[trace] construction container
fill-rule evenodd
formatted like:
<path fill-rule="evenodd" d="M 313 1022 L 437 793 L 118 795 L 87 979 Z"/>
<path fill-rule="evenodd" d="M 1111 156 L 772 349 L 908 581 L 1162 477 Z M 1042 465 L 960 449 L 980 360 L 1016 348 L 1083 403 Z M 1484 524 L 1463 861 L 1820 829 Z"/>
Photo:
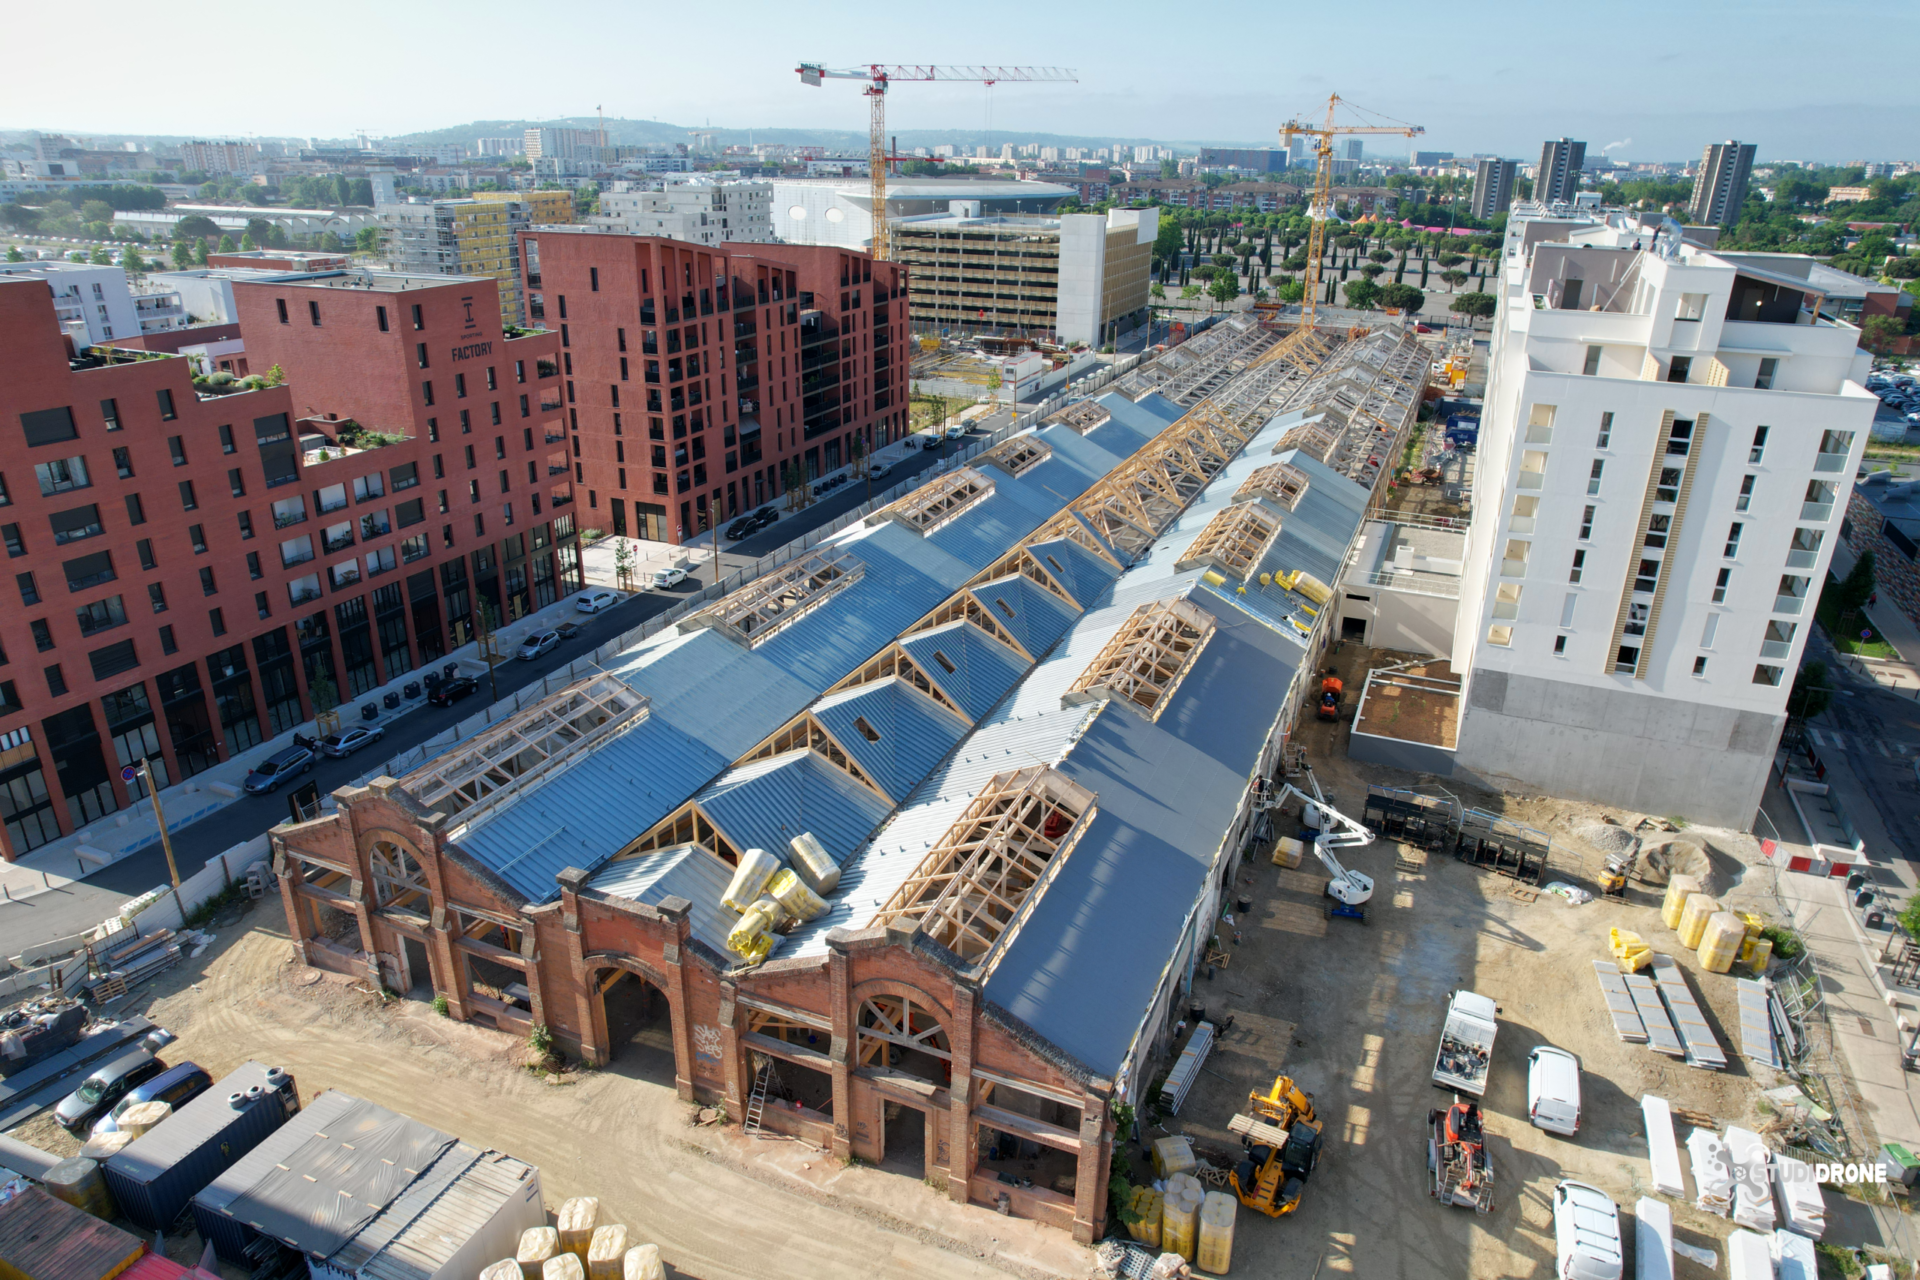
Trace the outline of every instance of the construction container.
<path fill-rule="evenodd" d="M 1702 890 L 1702 886 L 1698 877 L 1684 874 L 1675 874 L 1669 880 L 1663 899 L 1661 910 L 1663 923 L 1670 929 L 1678 929 L 1685 902 L 1689 896 Z"/>
<path fill-rule="evenodd" d="M 1696 951 L 1703 968 L 1712 973 L 1727 973 L 1734 963 L 1745 935 L 1745 924 L 1734 912 L 1716 912 L 1706 922 Z"/>
<path fill-rule="evenodd" d="M 551 1258 L 543 1265 L 542 1280 L 585 1280 L 585 1268 L 578 1254 L 564 1251 Z"/>
<path fill-rule="evenodd" d="M 777 901 L 786 913 L 801 922 L 813 920 L 827 911 L 827 903 L 803 882 L 792 869 L 782 869 L 773 876 L 766 887 L 766 892 Z"/>
<path fill-rule="evenodd" d="M 791 865 L 796 874 L 817 894 L 824 898 L 830 896 L 837 888 L 840 876 L 840 868 L 818 839 L 810 832 L 804 832 L 790 840 Z"/>
<path fill-rule="evenodd" d="M 581 1196 L 571 1198 L 563 1202 L 556 1216 L 559 1247 L 562 1251 L 576 1255 L 584 1264 L 595 1229 L 598 1225 L 600 1204 L 597 1197 Z"/>
<path fill-rule="evenodd" d="M 1289 869 L 1297 868 L 1301 863 L 1305 847 L 1302 841 L 1292 837 L 1282 837 L 1275 842 L 1272 860 L 1274 864 Z"/>
<path fill-rule="evenodd" d="M 646 1243 L 628 1249 L 623 1262 L 624 1270 L 622 1280 L 666 1280 L 666 1274 L 659 1248 L 656 1244 Z"/>
<path fill-rule="evenodd" d="M 592 1234 L 586 1257 L 588 1280 L 622 1280 L 625 1254 L 628 1248 L 628 1229 L 622 1224 L 607 1224 L 596 1227 Z"/>
<path fill-rule="evenodd" d="M 1704 893 L 1692 893 L 1686 900 L 1677 930 L 1682 945 L 1691 950 L 1697 949 L 1709 917 L 1721 910 L 1717 900 Z"/>
<path fill-rule="evenodd" d="M 116 1122 L 118 1127 L 137 1138 L 150 1130 L 172 1114 L 172 1106 L 164 1101 L 150 1101 L 135 1104 L 124 1111 Z"/>
<path fill-rule="evenodd" d="M 1197 1166 L 1190 1139 L 1184 1136 L 1171 1136 L 1154 1139 L 1152 1155 L 1156 1175 L 1163 1180 L 1172 1179 L 1176 1174 L 1189 1173 Z"/>
<path fill-rule="evenodd" d="M 513 1257 L 492 1263 L 479 1273 L 478 1280 L 523 1280 L 523 1273 L 518 1262 Z"/>
<path fill-rule="evenodd" d="M 1177 1253 L 1191 1263 L 1195 1256 L 1197 1244 L 1198 1210 L 1205 1196 L 1186 1187 L 1167 1192 L 1163 1204 L 1161 1249 L 1166 1252 Z"/>
<path fill-rule="evenodd" d="M 780 859 L 762 848 L 750 848 L 743 853 L 721 901 L 723 905 L 738 913 L 744 913 L 764 891 L 768 882 L 782 867 Z"/>
<path fill-rule="evenodd" d="M 524 1280 L 541 1280 L 544 1264 L 560 1252 L 558 1233 L 555 1228 L 548 1226 L 539 1226 L 526 1229 L 521 1234 L 516 1252 L 516 1260 Z"/>
<path fill-rule="evenodd" d="M 56 1198 L 103 1221 L 111 1221 L 115 1216 L 115 1209 L 100 1163 L 89 1158 L 71 1158 L 56 1164 L 42 1180 L 46 1191 Z"/>
<path fill-rule="evenodd" d="M 1207 1192 L 1199 1213 L 1195 1265 L 1199 1270 L 1218 1275 L 1226 1274 L 1229 1270 L 1238 1202 L 1233 1195 L 1218 1190 Z"/>
<path fill-rule="evenodd" d="M 764 895 L 752 903 L 728 935 L 727 944 L 729 950 L 751 963 L 758 963 L 766 958 L 773 946 L 773 932 L 788 919 L 785 909 L 772 897 Z"/>
<path fill-rule="evenodd" d="M 1133 1192 L 1130 1207 L 1137 1220 L 1127 1224 L 1127 1230 L 1133 1239 L 1156 1249 L 1160 1248 L 1162 1231 L 1163 1193 L 1148 1187 L 1136 1187 Z"/>
<path fill-rule="evenodd" d="M 124 1274 L 138 1263 L 147 1248 L 143 1239 L 55 1199 L 39 1187 L 26 1186 L 14 1197 L 0 1204 L 0 1276 L 12 1280 L 104 1280 Z"/>
<path fill-rule="evenodd" d="M 300 1110 L 293 1076 L 250 1061 L 177 1110 L 172 1115 L 104 1162 L 107 1188 L 126 1218 L 143 1231 L 167 1231 L 196 1195 Z"/>

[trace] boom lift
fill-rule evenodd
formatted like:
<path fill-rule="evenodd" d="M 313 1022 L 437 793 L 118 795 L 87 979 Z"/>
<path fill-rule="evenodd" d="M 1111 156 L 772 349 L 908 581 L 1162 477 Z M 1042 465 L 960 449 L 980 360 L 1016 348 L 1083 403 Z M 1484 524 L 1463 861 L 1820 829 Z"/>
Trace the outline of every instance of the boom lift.
<path fill-rule="evenodd" d="M 1303 805 L 1302 823 L 1312 834 L 1312 849 L 1331 877 L 1325 892 L 1330 899 L 1326 914 L 1366 921 L 1365 905 L 1374 893 L 1373 878 L 1344 867 L 1334 850 L 1363 847 L 1375 841 L 1374 831 L 1339 812 L 1327 802 L 1308 763 L 1301 761 L 1312 795 L 1285 781 L 1275 791 L 1265 792 L 1265 779 L 1262 783 L 1264 793 L 1255 801 L 1258 809 L 1279 808 L 1290 797 L 1299 799 Z"/>
<path fill-rule="evenodd" d="M 1230 1172 L 1233 1188 L 1241 1203 L 1277 1218 L 1297 1209 L 1306 1181 L 1317 1164 L 1322 1144 L 1322 1131 L 1310 1095 L 1301 1091 L 1290 1077 L 1279 1076 L 1266 1094 L 1249 1093 L 1248 1113 L 1234 1115 L 1227 1130 L 1241 1137 L 1247 1155 Z"/>

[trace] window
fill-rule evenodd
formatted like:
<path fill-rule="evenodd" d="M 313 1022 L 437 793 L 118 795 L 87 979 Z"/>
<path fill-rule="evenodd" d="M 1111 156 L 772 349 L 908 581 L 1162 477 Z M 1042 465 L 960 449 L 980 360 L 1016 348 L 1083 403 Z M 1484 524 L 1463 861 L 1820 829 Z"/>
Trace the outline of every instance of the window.
<path fill-rule="evenodd" d="M 1770 427 L 1762 425 L 1756 428 L 1754 439 L 1749 454 L 1749 464 L 1756 465 L 1761 464 Z"/>
<path fill-rule="evenodd" d="M 218 427 L 218 436 L 221 443 L 221 451 L 223 455 L 230 455 L 236 452 L 236 446 L 233 439 L 232 428 L 230 424 L 225 424 Z"/>
<path fill-rule="evenodd" d="M 1765 664 L 1759 664 L 1755 667 L 1752 684 L 1774 687 L 1778 686 L 1782 683 L 1783 667 Z"/>
<path fill-rule="evenodd" d="M 285 299 L 276 299 L 276 307 L 279 322 L 283 324 L 289 323 L 289 314 Z"/>
<path fill-rule="evenodd" d="M 1682 293 L 1679 299 L 1675 320 L 1697 322 L 1704 318 L 1708 295 L 1703 293 Z"/>
<path fill-rule="evenodd" d="M 1578 584 L 1581 580 L 1583 572 L 1586 551 L 1583 549 L 1574 551 L 1570 573 L 1569 582 Z"/>
<path fill-rule="evenodd" d="M 525 418 L 530 416 L 529 396 L 523 394 L 518 397 L 520 416 Z"/>
<path fill-rule="evenodd" d="M 255 597 L 257 617 L 263 620 L 271 617 L 271 610 L 266 592 L 256 592 Z"/>
<path fill-rule="evenodd" d="M 1776 375 L 1779 361 L 1773 357 L 1764 357 L 1760 360 L 1756 380 L 1754 385 L 1756 389 L 1771 389 Z"/>
<path fill-rule="evenodd" d="M 161 642 L 163 654 L 170 655 L 176 653 L 178 647 L 175 639 L 173 627 L 169 625 L 164 625 L 159 628 L 159 637 Z"/>
<path fill-rule="evenodd" d="M 250 540 L 255 536 L 249 512 L 243 510 L 237 513 L 240 532 L 243 540 Z"/>
<path fill-rule="evenodd" d="M 1588 376 L 1596 376 L 1599 370 L 1603 349 L 1602 345 L 1587 345 L 1582 374 Z"/>
<path fill-rule="evenodd" d="M 454 376 L 454 382 L 457 399 L 467 397 L 467 391 L 465 377 L 464 373 L 456 373 Z"/>
<path fill-rule="evenodd" d="M 173 466 L 177 467 L 187 465 L 188 460 L 184 448 L 183 437 L 177 436 L 168 437 L 168 444 Z"/>
<path fill-rule="evenodd" d="M 0 538 L 4 538 L 4 543 L 9 557 L 16 558 L 27 554 L 18 524 L 0 525 Z"/>
<path fill-rule="evenodd" d="M 382 498 L 385 493 L 385 479 L 380 473 L 376 472 L 369 475 L 355 478 L 353 482 L 353 497 L 356 504 Z"/>
<path fill-rule="evenodd" d="M 44 670 L 50 694 L 55 697 L 67 695 L 68 689 L 62 673 L 60 664 L 55 663 Z"/>
<path fill-rule="evenodd" d="M 22 598 L 23 604 L 30 605 L 37 604 L 40 600 L 35 575 L 31 572 L 16 574 L 16 584 Z"/>
<path fill-rule="evenodd" d="M 1670 358 L 1668 374 L 1665 380 L 1670 383 L 1684 383 L 1689 380 L 1691 357 L 1675 356 Z"/>
<path fill-rule="evenodd" d="M 1567 636 L 1563 635 L 1557 635 L 1554 640 L 1553 649 L 1554 656 L 1564 656 L 1566 647 Z"/>
<path fill-rule="evenodd" d="M 54 642 L 48 623 L 42 619 L 35 619 L 30 624 L 30 629 L 35 641 L 37 650 L 41 652 L 49 651 L 54 648 Z"/>
<path fill-rule="evenodd" d="M 466 467 L 470 470 L 475 468 L 476 464 L 473 446 L 469 445 L 464 447 L 464 456 Z"/>
<path fill-rule="evenodd" d="M 440 435 L 438 427 L 437 418 L 430 417 L 428 420 L 428 437 L 430 442 L 437 443 L 440 441 Z"/>
<path fill-rule="evenodd" d="M 63 407 L 28 412 L 20 415 L 24 436 L 29 447 L 38 447 L 77 438 L 78 433 L 70 409 Z"/>
<path fill-rule="evenodd" d="M 76 619 L 82 636 L 90 636 L 100 631 L 125 624 L 127 620 L 122 597 L 117 595 L 103 600 L 90 603 L 76 609 Z M 163 596 L 154 612 L 164 611 L 165 605 Z M 154 593 L 150 587 L 150 596 Z"/>
<path fill-rule="evenodd" d="M 414 304 L 411 308 L 411 314 L 412 326 L 416 331 L 424 329 L 423 307 L 419 304 Z"/>
<path fill-rule="evenodd" d="M 590 291 L 597 292 L 599 288 L 597 267 L 590 267 Z M 561 298 L 562 314 L 564 317 L 564 297 Z"/>
<path fill-rule="evenodd" d="M 1744 512 L 1749 510 L 1756 479 L 1755 474 L 1748 474 L 1743 477 L 1740 491 L 1736 499 L 1735 509 L 1739 512 Z"/>
<path fill-rule="evenodd" d="M 49 518 L 56 546 L 98 535 L 103 532 L 97 506 L 89 505 L 53 514 Z"/>
<path fill-rule="evenodd" d="M 245 559 L 251 579 L 257 580 L 263 577 L 263 573 L 259 552 L 248 552 Z"/>
<path fill-rule="evenodd" d="M 1730 583 L 1731 569 L 1723 568 L 1719 570 L 1711 597 L 1712 603 L 1720 604 L 1725 602 Z"/>
<path fill-rule="evenodd" d="M 1495 624 L 1489 627 L 1487 635 L 1488 643 L 1500 647 L 1510 647 L 1512 639 L 1512 626 L 1505 624 Z"/>
<path fill-rule="evenodd" d="M 1696 678 L 1702 678 L 1706 675 L 1708 659 L 1706 655 L 1699 655 L 1694 659 L 1691 675 Z"/>
<path fill-rule="evenodd" d="M 1703 630 L 1700 647 L 1704 649 L 1713 649 L 1720 614 L 1710 614 L 1707 618 Z"/>
<path fill-rule="evenodd" d="M 495 453 L 496 459 L 504 459 L 506 456 L 506 449 L 503 436 L 497 436 L 495 442 Z"/>
<path fill-rule="evenodd" d="M 309 300 L 308 307 L 311 325 L 317 327 L 321 325 L 320 310 L 317 300 Z"/>
<path fill-rule="evenodd" d="M 1666 503 L 1677 503 L 1682 472 L 1680 467 L 1666 467 L 1660 469 L 1655 490 L 1655 501 Z"/>
<path fill-rule="evenodd" d="M 135 543 L 141 569 L 150 571 L 158 567 L 150 539 L 142 539 Z"/>
<path fill-rule="evenodd" d="M 426 369 L 430 367 L 429 349 L 427 344 L 423 342 L 416 344 L 416 354 L 417 368 Z"/>
<path fill-rule="evenodd" d="M 1736 558 L 1743 527 L 1742 523 L 1736 522 L 1731 524 L 1723 555 L 1729 559 Z"/>
<path fill-rule="evenodd" d="M 199 577 L 203 592 L 203 596 L 209 596 L 217 592 L 213 570 L 209 566 L 199 569 Z"/>
<path fill-rule="evenodd" d="M 117 431 L 121 429 L 121 423 L 119 418 L 116 399 L 110 398 L 100 400 L 100 406 L 106 431 Z"/>
<path fill-rule="evenodd" d="M 1594 496 L 1599 493 L 1604 471 L 1604 459 L 1595 459 L 1591 464 L 1587 493 Z"/>
<path fill-rule="evenodd" d="M 156 392 L 160 416 L 163 421 L 171 421 L 177 419 L 171 391 L 167 389 L 161 389 Z"/>
<path fill-rule="evenodd" d="M 103 551 L 66 561 L 61 565 L 70 591 L 79 591 L 115 579 L 110 553 Z"/>
<path fill-rule="evenodd" d="M 435 402 L 434 400 L 433 389 L 431 380 L 423 380 L 421 384 L 424 404 L 431 407 Z"/>
<path fill-rule="evenodd" d="M 1660 561 L 1644 557 L 1640 561 L 1633 589 L 1637 592 L 1651 593 L 1656 589 L 1660 567 Z"/>
<path fill-rule="evenodd" d="M 515 379 L 517 383 L 524 383 L 526 380 L 525 365 L 525 360 L 516 360 L 514 368 L 515 370 Z"/>
<path fill-rule="evenodd" d="M 191 480 L 178 482 L 178 489 L 184 511 L 191 511 L 197 509 L 197 503 L 194 486 Z"/>
<path fill-rule="evenodd" d="M 1563 598 L 1563 603 L 1559 625 L 1564 628 L 1570 628 L 1573 624 L 1575 611 L 1579 598 L 1579 593 L 1567 592 Z"/>
<path fill-rule="evenodd" d="M 490 414 L 491 424 L 498 425 L 502 423 L 502 416 L 499 401 L 494 401 L 490 403 Z"/>
<path fill-rule="evenodd" d="M 389 332 L 389 321 L 386 306 L 376 306 L 376 319 L 378 331 L 383 332 Z"/>
<path fill-rule="evenodd" d="M 68 491 L 90 487 L 90 483 L 84 457 L 78 456 L 37 464 L 34 469 L 42 496 L 51 496 Z"/>
<path fill-rule="evenodd" d="M 203 526 L 196 524 L 188 526 L 190 541 L 195 554 L 206 554 L 207 546 L 204 535 Z"/>
<path fill-rule="evenodd" d="M 490 391 L 497 390 L 497 380 L 495 368 L 491 365 L 486 367 L 485 374 L 486 388 Z"/>
<path fill-rule="evenodd" d="M 1609 448 L 1611 428 L 1614 416 L 1612 412 L 1603 412 L 1596 440 L 1596 448 L 1604 450 Z"/>
<path fill-rule="evenodd" d="M 1630 646 L 1621 646 L 1617 652 L 1614 670 L 1616 673 L 1633 674 L 1637 666 L 1640 651 L 1638 647 Z"/>

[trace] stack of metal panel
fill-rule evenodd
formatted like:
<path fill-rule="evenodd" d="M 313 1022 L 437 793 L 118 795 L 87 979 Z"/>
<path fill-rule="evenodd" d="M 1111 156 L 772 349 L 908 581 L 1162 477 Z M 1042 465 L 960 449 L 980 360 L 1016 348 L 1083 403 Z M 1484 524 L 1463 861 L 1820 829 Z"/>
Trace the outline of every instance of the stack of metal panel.
<path fill-rule="evenodd" d="M 1675 1058 L 1686 1058 L 1686 1048 L 1673 1027 L 1661 998 L 1659 987 L 1653 979 L 1643 974 L 1624 975 L 1624 981 L 1646 1030 L 1648 1046 L 1654 1050 Z"/>
<path fill-rule="evenodd" d="M 1782 1067 L 1774 1040 L 1768 985 L 1765 980 L 1739 979 L 1737 983 L 1738 1005 L 1741 1027 L 1742 1054 L 1752 1063 L 1778 1070 Z"/>
<path fill-rule="evenodd" d="M 1681 968 L 1670 956 L 1655 954 L 1652 964 L 1655 979 L 1661 996 L 1685 1047 L 1685 1061 L 1691 1066 L 1702 1069 L 1726 1070 L 1727 1058 L 1702 1013 Z"/>
<path fill-rule="evenodd" d="M 1648 1036 L 1624 977 L 1612 962 L 1596 960 L 1592 962 L 1603 996 L 1617 1033 L 1622 1040 L 1633 1043 L 1647 1043 Z"/>
<path fill-rule="evenodd" d="M 1202 1021 L 1197 1024 L 1186 1045 L 1162 1087 L 1161 1102 L 1168 1112 L 1176 1114 L 1194 1084 L 1214 1043 L 1215 1029 L 1213 1023 Z"/>

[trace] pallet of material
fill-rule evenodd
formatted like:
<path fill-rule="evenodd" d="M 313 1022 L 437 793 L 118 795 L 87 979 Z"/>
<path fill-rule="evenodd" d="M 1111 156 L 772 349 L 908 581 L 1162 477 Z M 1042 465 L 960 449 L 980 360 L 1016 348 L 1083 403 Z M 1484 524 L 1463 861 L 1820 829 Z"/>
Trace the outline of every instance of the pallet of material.
<path fill-rule="evenodd" d="M 1216 1028 L 1211 1022 L 1201 1021 L 1197 1025 L 1162 1087 L 1160 1104 L 1170 1113 L 1176 1114 L 1194 1084 L 1213 1046 Z"/>
<path fill-rule="evenodd" d="M 1684 1185 L 1669 1105 L 1666 1100 L 1654 1095 L 1644 1095 L 1642 1100 L 1643 1116 L 1646 1127 L 1651 1169 L 1651 1184 L 1656 1190 L 1668 1196 L 1679 1197 L 1684 1195 Z"/>
<path fill-rule="evenodd" d="M 1663 1202 L 1643 1197 L 1637 1201 L 1635 1209 L 1635 1238 L 1636 1280 L 1674 1280 L 1671 1210 Z"/>
<path fill-rule="evenodd" d="M 1689 1065 L 1700 1069 L 1725 1070 L 1727 1063 L 1726 1055 L 1701 1011 L 1683 970 L 1670 956 L 1656 954 L 1653 959 L 1653 975 L 1666 1008 L 1685 1046 L 1685 1059 Z"/>
<path fill-rule="evenodd" d="M 1733 1181 L 1730 1161 L 1725 1142 L 1710 1129 L 1696 1127 L 1690 1132 L 1686 1144 L 1697 1194 L 1695 1203 L 1697 1208 L 1724 1218 L 1730 1216 L 1732 1207 Z"/>
<path fill-rule="evenodd" d="M 1793 1157 L 1782 1154 L 1776 1157 L 1773 1168 L 1775 1197 L 1779 1211 L 1781 1226 L 1786 1230 L 1812 1240 L 1819 1240 L 1825 1231 L 1825 1206 L 1822 1191 L 1811 1166 Z"/>
<path fill-rule="evenodd" d="M 1616 966 L 1610 962 L 1595 960 L 1593 964 L 1607 1009 L 1619 1038 L 1630 1043 L 1646 1043 L 1648 1037 L 1632 996 Z"/>
<path fill-rule="evenodd" d="M 1775 1229 L 1775 1216 L 1769 1167 L 1773 1155 L 1755 1132 L 1731 1125 L 1725 1133 L 1730 1166 L 1734 1171 L 1733 1221 L 1758 1233 L 1769 1234 Z"/>
<path fill-rule="evenodd" d="M 1768 984 L 1763 980 L 1737 979 L 1738 1010 L 1740 1021 L 1742 1052 L 1749 1062 L 1777 1070 L 1782 1066 L 1775 1044 Z"/>
<path fill-rule="evenodd" d="M 1652 978 L 1642 974 L 1629 974 L 1623 978 L 1647 1033 L 1647 1044 L 1655 1051 L 1676 1058 L 1686 1058 L 1686 1049 L 1668 1017 L 1658 986 Z"/>

